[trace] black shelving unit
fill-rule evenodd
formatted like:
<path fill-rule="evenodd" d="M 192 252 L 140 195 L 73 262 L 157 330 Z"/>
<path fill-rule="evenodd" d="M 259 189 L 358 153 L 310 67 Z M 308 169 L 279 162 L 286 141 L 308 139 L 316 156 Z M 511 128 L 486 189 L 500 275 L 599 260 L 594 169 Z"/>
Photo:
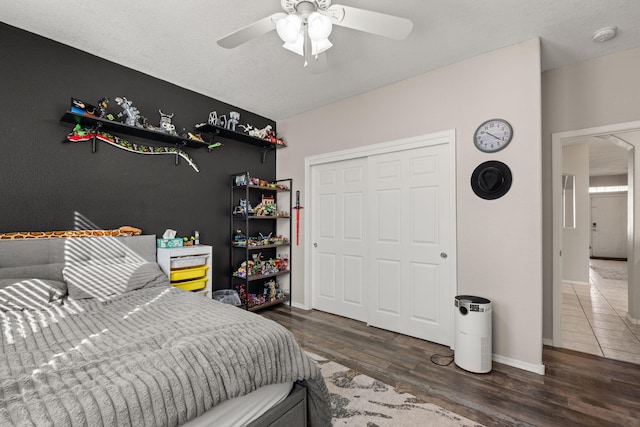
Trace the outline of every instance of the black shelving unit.
<path fill-rule="evenodd" d="M 255 208 L 265 195 L 274 197 L 276 202 L 276 214 L 262 216 L 252 214 L 246 210 L 241 214 L 231 212 L 231 231 L 230 258 L 231 282 L 230 287 L 237 290 L 243 285 L 247 296 L 242 301 L 244 308 L 253 311 L 283 303 L 291 303 L 291 260 L 290 251 L 292 228 L 290 212 L 292 207 L 292 179 L 286 179 L 278 180 L 268 185 L 252 184 L 252 178 L 248 171 L 231 175 L 231 207 L 239 206 L 241 199 L 249 201 Z M 270 260 L 276 259 L 287 255 L 288 265 L 286 269 L 265 274 L 250 274 L 248 266 L 250 261 L 254 261 L 254 255 Z M 250 293 L 258 296 L 264 294 L 265 283 L 276 278 L 285 279 L 289 286 L 284 286 L 280 282 L 280 288 L 283 293 L 282 297 L 258 302 L 249 298 Z M 275 243 L 261 239 L 250 239 L 261 234 L 265 236 L 278 232 L 282 233 L 283 239 Z M 237 230 L 241 230 L 246 238 L 243 244 L 236 241 Z M 245 266 L 245 277 L 236 277 L 236 273 L 243 262 Z"/>

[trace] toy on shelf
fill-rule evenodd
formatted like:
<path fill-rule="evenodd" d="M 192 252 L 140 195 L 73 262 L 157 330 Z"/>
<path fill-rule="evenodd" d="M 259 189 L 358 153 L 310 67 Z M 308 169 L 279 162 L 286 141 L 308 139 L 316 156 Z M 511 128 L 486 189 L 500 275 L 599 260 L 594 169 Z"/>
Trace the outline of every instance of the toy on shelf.
<path fill-rule="evenodd" d="M 233 111 L 229 113 L 230 117 L 226 124 L 226 128 L 233 131 L 236 131 L 236 127 L 239 123 L 240 119 L 240 113 Z"/>
<path fill-rule="evenodd" d="M 212 126 L 221 127 L 229 130 L 236 131 L 236 127 L 239 123 L 240 119 L 240 113 L 233 111 L 229 112 L 229 119 L 224 115 L 218 116 L 217 111 L 212 111 L 209 115 L 208 121 L 207 123 Z M 197 128 L 200 125 L 196 125 Z"/>
<path fill-rule="evenodd" d="M 244 284 L 242 284 L 237 286 L 236 285 L 235 289 L 238 293 L 238 295 L 242 303 L 242 304 L 246 304 L 247 298 L 246 288 Z"/>
<path fill-rule="evenodd" d="M 181 135 L 182 136 L 191 140 L 200 142 L 205 143 L 205 142 L 200 133 L 198 133 L 186 132 L 183 128 L 183 131 Z"/>
<path fill-rule="evenodd" d="M 92 117 L 106 118 L 110 120 L 115 119 L 112 115 L 107 113 L 107 108 L 109 100 L 105 97 L 98 99 L 98 106 L 91 105 L 84 102 L 78 99 L 72 97 L 71 102 L 70 111 L 74 113 Z"/>
<path fill-rule="evenodd" d="M 248 125 L 239 125 L 239 127 L 243 128 L 244 132 L 248 133 L 249 135 L 250 136 L 261 139 L 266 139 L 268 135 L 268 132 L 272 130 L 272 126 L 271 125 L 267 125 L 266 127 L 262 129 L 258 129 L 252 126 L 253 125 L 246 124 Z"/>
<path fill-rule="evenodd" d="M 143 127 L 143 123 L 145 120 L 141 115 L 137 107 L 133 106 L 131 101 L 124 97 L 116 97 L 115 100 L 118 105 L 124 110 L 117 114 L 118 119 L 119 118 L 126 116 L 125 122 L 124 123 L 131 126 Z"/>
<path fill-rule="evenodd" d="M 280 235 L 275 235 L 275 236 L 270 233 L 266 236 L 261 233 L 257 236 L 248 237 L 240 230 L 236 230 L 236 233 L 233 238 L 232 244 L 236 247 L 255 247 L 271 245 L 280 246 L 289 244 L 289 239 Z"/>
<path fill-rule="evenodd" d="M 264 139 L 277 145 L 286 146 L 286 142 L 281 138 L 278 138 L 276 134 L 273 130 L 268 130 L 267 133 L 266 137 Z"/>
<path fill-rule="evenodd" d="M 262 187 L 279 190 L 289 190 L 288 186 L 282 183 L 272 182 L 253 177 L 251 177 L 247 174 L 236 175 L 234 181 L 236 186 L 257 186 Z"/>
<path fill-rule="evenodd" d="M 277 211 L 277 207 L 273 196 L 268 196 L 262 195 L 262 201 L 255 207 L 254 212 L 254 216 L 275 216 Z"/>
<path fill-rule="evenodd" d="M 172 113 L 171 115 L 163 113 L 161 110 L 158 110 L 160 115 L 160 124 L 159 122 L 160 129 L 168 134 L 173 135 L 177 135 L 174 124 L 172 124 L 172 119 L 176 113 Z"/>
<path fill-rule="evenodd" d="M 102 118 L 108 118 L 109 120 L 113 120 L 113 116 L 107 113 L 107 109 L 109 101 L 109 99 L 105 97 L 103 97 L 98 100 L 99 117 Z"/>
<path fill-rule="evenodd" d="M 266 282 L 265 281 L 264 287 L 263 294 L 266 298 L 266 300 L 271 301 L 275 300 L 279 289 L 279 284 L 273 279 Z"/>
<path fill-rule="evenodd" d="M 236 246 L 240 247 L 244 247 L 248 244 L 248 240 L 246 235 L 242 232 L 243 231 L 239 229 L 235 231 L 237 232 L 236 233 L 233 238 L 233 245 Z"/>
<path fill-rule="evenodd" d="M 267 260 L 262 260 L 262 254 L 253 254 L 253 260 L 243 261 L 239 267 L 233 272 L 233 276 L 241 278 L 246 278 L 257 275 L 261 275 L 265 276 L 272 275 L 288 270 L 288 255 L 280 256 L 276 258 L 272 258 Z"/>
<path fill-rule="evenodd" d="M 239 204 L 239 205 L 235 207 L 233 211 L 233 215 L 240 216 L 254 215 L 254 210 L 251 205 L 251 201 L 244 199 L 240 199 Z"/>

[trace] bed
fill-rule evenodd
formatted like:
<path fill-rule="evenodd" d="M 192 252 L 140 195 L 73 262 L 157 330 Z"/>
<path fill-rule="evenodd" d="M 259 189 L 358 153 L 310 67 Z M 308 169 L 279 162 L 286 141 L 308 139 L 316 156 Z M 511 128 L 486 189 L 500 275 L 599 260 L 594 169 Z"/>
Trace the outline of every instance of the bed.
<path fill-rule="evenodd" d="M 0 356 L 0 425 L 95 426 L 170 426 L 185 425 L 189 427 L 237 425 L 264 426 L 331 425 L 328 391 L 317 366 L 301 349 L 287 330 L 276 323 L 250 312 L 172 287 L 155 262 L 155 235 L 130 237 L 49 238 L 0 241 L 0 321 L 2 350 Z"/>

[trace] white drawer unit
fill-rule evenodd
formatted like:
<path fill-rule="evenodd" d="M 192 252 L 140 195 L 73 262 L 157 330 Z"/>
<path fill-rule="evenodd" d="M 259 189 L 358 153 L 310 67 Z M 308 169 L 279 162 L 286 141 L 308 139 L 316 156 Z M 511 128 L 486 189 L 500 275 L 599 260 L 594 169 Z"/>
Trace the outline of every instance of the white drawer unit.
<path fill-rule="evenodd" d="M 157 248 L 157 261 L 162 270 L 170 279 L 172 285 L 178 288 L 199 293 L 211 299 L 212 293 L 212 247 L 208 245 L 195 245 L 175 248 Z"/>

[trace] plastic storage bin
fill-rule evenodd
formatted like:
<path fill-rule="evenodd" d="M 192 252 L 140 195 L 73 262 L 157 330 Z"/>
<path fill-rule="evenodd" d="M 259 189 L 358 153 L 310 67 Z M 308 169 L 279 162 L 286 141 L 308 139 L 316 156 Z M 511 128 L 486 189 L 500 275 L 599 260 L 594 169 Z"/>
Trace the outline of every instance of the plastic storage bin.
<path fill-rule="evenodd" d="M 180 281 L 204 277 L 209 266 L 200 266 L 198 267 L 190 268 L 174 270 L 170 271 L 170 281 L 172 282 L 176 281 Z"/>
<path fill-rule="evenodd" d="M 212 295 L 212 299 L 220 302 L 237 306 L 241 306 L 241 302 L 238 293 L 234 290 L 226 289 L 224 290 L 220 290 L 214 291 Z"/>
<path fill-rule="evenodd" d="M 170 267 L 173 269 L 186 268 L 200 266 L 205 266 L 207 259 L 207 255 L 194 255 L 192 256 L 185 256 L 172 258 L 170 261 Z"/>
<path fill-rule="evenodd" d="M 204 277 L 199 279 L 180 282 L 172 283 L 172 286 L 184 290 L 190 291 L 194 291 L 199 290 L 205 288 L 208 278 Z"/>

